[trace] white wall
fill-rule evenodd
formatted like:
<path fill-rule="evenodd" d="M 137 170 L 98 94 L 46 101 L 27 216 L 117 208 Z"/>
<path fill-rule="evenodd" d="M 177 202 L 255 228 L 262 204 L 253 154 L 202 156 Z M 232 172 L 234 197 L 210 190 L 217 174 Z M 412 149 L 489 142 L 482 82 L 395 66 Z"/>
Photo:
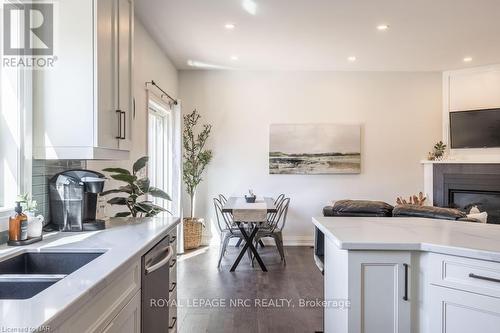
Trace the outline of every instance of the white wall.
<path fill-rule="evenodd" d="M 259 195 L 276 195 L 282 192 L 291 197 L 289 216 L 285 232 L 285 243 L 310 243 L 312 239 L 311 217 L 322 214 L 321 208 L 330 200 L 346 198 L 361 199 L 379 199 L 393 204 L 397 195 L 409 195 L 423 190 L 423 173 L 420 161 L 441 137 L 442 81 L 441 73 L 325 72 L 180 71 L 179 88 L 184 114 L 196 107 L 203 116 L 202 120 L 213 124 L 212 136 L 208 145 L 214 150 L 214 158 L 199 189 L 197 215 L 214 222 L 212 198 L 219 193 L 230 195 L 243 195 L 250 187 Z M 341 123 L 362 125 L 362 172 L 358 175 L 268 175 L 268 155 L 269 125 L 273 123 Z"/>
<path fill-rule="evenodd" d="M 173 97 L 176 97 L 178 93 L 178 74 L 177 70 L 162 50 L 145 29 L 141 22 L 136 17 L 135 22 L 134 45 L 134 94 L 136 106 L 136 117 L 133 122 L 132 135 L 132 148 L 129 161 L 88 161 L 88 169 L 99 171 L 107 167 L 122 167 L 130 169 L 134 161 L 143 156 L 147 155 L 147 102 L 145 82 L 153 80 Z M 117 184 L 109 181 L 106 187 L 113 187 Z"/>

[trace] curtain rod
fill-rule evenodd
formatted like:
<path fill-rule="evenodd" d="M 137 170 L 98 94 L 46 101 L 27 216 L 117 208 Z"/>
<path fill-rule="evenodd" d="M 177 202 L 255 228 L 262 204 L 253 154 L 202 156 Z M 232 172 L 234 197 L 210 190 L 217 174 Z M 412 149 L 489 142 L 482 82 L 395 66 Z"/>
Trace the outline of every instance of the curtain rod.
<path fill-rule="evenodd" d="M 178 104 L 177 100 L 172 97 L 160 87 L 156 84 L 154 80 L 152 80 L 145 83 L 146 87 L 147 87 L 148 84 L 150 84 L 154 86 L 160 90 L 163 93 L 162 98 L 163 96 L 164 95 L 172 101 L 173 101 L 174 105 L 176 105 Z"/>

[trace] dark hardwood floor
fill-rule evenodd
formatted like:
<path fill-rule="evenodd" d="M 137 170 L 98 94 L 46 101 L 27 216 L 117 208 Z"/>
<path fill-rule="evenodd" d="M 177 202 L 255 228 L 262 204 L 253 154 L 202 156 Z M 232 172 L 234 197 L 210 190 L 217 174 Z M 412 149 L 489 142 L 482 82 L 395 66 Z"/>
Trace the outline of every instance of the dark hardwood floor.
<path fill-rule="evenodd" d="M 251 267 L 246 255 L 235 272 L 229 272 L 230 267 L 235 259 L 239 250 L 230 246 L 220 268 L 217 269 L 218 247 L 205 247 L 186 253 L 179 258 L 178 273 L 179 284 L 178 295 L 178 304 L 179 332 L 184 333 L 213 332 L 263 333 L 272 332 L 310 332 L 321 331 L 323 326 L 323 308 L 314 306 L 304 307 L 300 300 L 323 300 L 323 277 L 314 264 L 312 247 L 286 247 L 287 266 L 281 263 L 276 247 L 270 246 L 258 249 L 269 271 L 264 274 L 255 262 L 255 268 Z"/>

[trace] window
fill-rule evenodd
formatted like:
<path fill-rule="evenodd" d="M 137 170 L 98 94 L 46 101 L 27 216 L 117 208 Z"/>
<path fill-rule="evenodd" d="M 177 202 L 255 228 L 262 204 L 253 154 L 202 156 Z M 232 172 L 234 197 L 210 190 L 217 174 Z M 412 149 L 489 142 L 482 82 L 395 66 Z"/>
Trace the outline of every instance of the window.
<path fill-rule="evenodd" d="M 173 137 L 172 114 L 170 106 L 155 97 L 150 95 L 148 103 L 148 151 L 149 161 L 148 174 L 152 186 L 159 188 L 172 195 L 173 158 L 172 154 L 173 150 Z M 161 199 L 155 199 L 155 203 L 169 210 L 172 210 L 172 203 Z"/>
<path fill-rule="evenodd" d="M 8 229 L 6 217 L 10 215 L 17 195 L 22 192 L 28 192 L 31 185 L 31 122 L 31 71 L 16 67 L 0 66 L 0 231 Z M 12 36 L 20 38 L 22 29 L 12 32 Z"/>

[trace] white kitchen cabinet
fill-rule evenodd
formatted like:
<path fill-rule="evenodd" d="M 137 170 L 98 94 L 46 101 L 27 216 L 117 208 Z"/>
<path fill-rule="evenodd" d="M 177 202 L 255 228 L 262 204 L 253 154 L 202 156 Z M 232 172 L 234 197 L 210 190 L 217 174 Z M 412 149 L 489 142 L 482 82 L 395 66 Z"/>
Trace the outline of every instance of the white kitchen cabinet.
<path fill-rule="evenodd" d="M 118 66 L 117 70 L 118 76 L 117 84 L 118 98 L 117 103 L 119 111 L 123 113 L 123 118 L 121 138 L 118 142 L 120 149 L 127 150 L 131 149 L 131 127 L 133 116 L 132 76 L 133 54 L 133 37 L 134 15 L 134 9 L 132 0 L 117 0 L 118 22 L 118 31 L 117 35 L 118 39 Z"/>
<path fill-rule="evenodd" d="M 495 333 L 499 332 L 500 322 L 500 299 L 496 298 L 439 286 L 429 286 L 430 304 L 429 312 L 430 316 L 430 332 L 437 333 L 468 333 L 472 332 L 491 333 Z"/>
<path fill-rule="evenodd" d="M 325 299 L 349 300 L 350 305 L 348 309 L 336 306 L 328 305 L 325 309 L 325 332 L 343 332 L 356 333 L 360 332 L 373 333 L 383 332 L 388 333 L 392 332 L 407 333 L 411 332 L 411 306 L 412 298 L 410 294 L 410 271 L 411 253 L 396 251 L 348 251 L 340 250 L 331 242 L 325 242 Z"/>
<path fill-rule="evenodd" d="M 57 58 L 53 67 L 35 72 L 33 76 L 34 81 L 33 102 L 34 145 L 33 150 L 35 158 L 44 159 L 128 159 L 131 146 L 131 123 L 133 119 L 132 75 L 133 61 L 133 26 L 134 16 L 132 0 L 66 0 L 58 3 L 57 14 L 56 44 L 54 54 Z"/>
<path fill-rule="evenodd" d="M 115 332 L 114 328 L 122 326 L 124 322 L 130 321 L 135 323 L 134 310 L 132 310 L 136 305 L 133 299 L 138 297 L 140 302 L 141 271 L 140 266 L 140 261 L 136 261 L 131 266 L 122 268 L 115 278 L 110 279 L 108 285 L 94 295 L 89 302 L 72 314 L 66 319 L 62 325 L 58 328 L 60 332 L 80 332 L 84 333 L 101 332 L 105 329 L 109 329 L 109 332 Z M 120 315 L 121 311 L 131 304 L 127 311 Z M 113 329 L 111 326 L 111 322 L 115 322 Z"/>
<path fill-rule="evenodd" d="M 130 301 L 118 314 L 104 330 L 103 333 L 139 333 L 141 329 L 140 317 L 141 311 L 141 307 L 140 290 Z"/>
<path fill-rule="evenodd" d="M 500 263 L 440 254 L 430 253 L 427 260 L 428 282 L 429 308 L 425 311 L 429 314 L 430 322 L 429 332 L 443 333 L 490 332 L 497 332 L 500 325 Z"/>
<path fill-rule="evenodd" d="M 411 256 L 409 252 L 381 252 L 354 252 L 350 254 L 349 265 L 351 292 L 350 290 L 351 310 L 351 320 L 359 324 L 359 329 L 355 326 L 355 331 L 366 332 L 397 332 L 401 333 L 410 332 L 410 300 L 409 293 L 410 275 L 409 268 Z"/>
<path fill-rule="evenodd" d="M 324 300 L 350 301 L 349 307 L 341 308 L 327 302 L 324 312 L 324 333 L 358 333 L 365 332 L 384 333 L 388 332 L 439 333 L 500 332 L 500 248 L 498 244 L 498 231 L 495 226 L 464 222 L 448 221 L 406 217 L 375 218 L 363 217 L 323 217 L 312 219 L 318 233 L 323 233 L 324 244 L 316 243 L 315 253 L 319 253 L 324 245 Z"/>

